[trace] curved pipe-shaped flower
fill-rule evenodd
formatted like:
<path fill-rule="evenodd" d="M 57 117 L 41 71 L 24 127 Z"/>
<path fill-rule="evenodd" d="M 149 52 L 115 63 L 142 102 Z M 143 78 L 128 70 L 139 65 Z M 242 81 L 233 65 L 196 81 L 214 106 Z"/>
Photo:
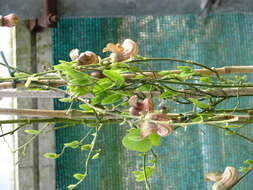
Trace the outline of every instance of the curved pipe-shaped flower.
<path fill-rule="evenodd" d="M 237 182 L 238 178 L 238 174 L 235 168 L 233 167 L 227 166 L 222 174 L 215 172 L 217 173 L 209 173 L 205 175 L 206 180 L 215 181 L 216 183 L 212 186 L 212 190 L 228 190 Z"/>
<path fill-rule="evenodd" d="M 138 116 L 142 114 L 144 114 L 144 115 L 150 112 L 153 112 L 154 110 L 154 106 L 153 102 L 151 98 L 145 98 L 142 102 L 138 102 L 138 96 L 136 95 L 134 96 L 132 96 L 128 101 L 128 102 L 130 105 L 131 106 L 129 110 L 130 114 Z"/>
<path fill-rule="evenodd" d="M 149 113 L 145 116 L 145 120 L 144 121 L 140 123 L 141 134 L 141 138 L 145 138 L 146 137 L 152 133 L 156 133 L 161 136 L 167 136 L 173 132 L 174 128 L 174 126 L 167 124 L 156 123 L 154 122 L 149 121 L 149 120 L 160 121 L 165 121 L 172 122 L 172 120 L 168 115 L 161 113 Z"/>
<path fill-rule="evenodd" d="M 123 61 L 129 59 L 130 59 L 136 56 L 138 52 L 138 48 L 137 43 L 130 39 L 125 39 L 122 44 L 116 44 L 108 43 L 104 49 L 103 47 L 103 52 L 108 52 L 108 51 L 112 52 L 110 56 L 112 62 L 116 62 Z"/>
<path fill-rule="evenodd" d="M 238 175 L 236 169 L 233 167 L 226 167 L 222 175 L 222 176 L 221 180 L 217 181 L 212 187 L 212 190 L 228 190 L 236 183 L 238 179 Z"/>
<path fill-rule="evenodd" d="M 77 65 L 85 65 L 96 64 L 98 62 L 98 58 L 96 54 L 95 53 L 90 51 L 86 51 L 80 54 L 79 55 L 79 50 L 77 49 L 73 49 L 71 50 L 69 55 L 72 61 L 77 61 Z"/>

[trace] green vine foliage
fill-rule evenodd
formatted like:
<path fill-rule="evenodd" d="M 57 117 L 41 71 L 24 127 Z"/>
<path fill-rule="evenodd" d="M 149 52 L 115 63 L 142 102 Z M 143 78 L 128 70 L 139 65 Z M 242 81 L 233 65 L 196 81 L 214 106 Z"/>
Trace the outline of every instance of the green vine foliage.
<path fill-rule="evenodd" d="M 251 143 L 253 142 L 252 138 L 240 133 L 237 129 L 243 127 L 252 122 L 252 117 L 249 113 L 253 108 L 239 109 L 241 95 L 239 90 L 253 87 L 253 83 L 247 80 L 246 76 L 238 75 L 226 75 L 220 74 L 217 70 L 195 62 L 187 60 L 182 60 L 171 58 L 148 58 L 142 57 L 136 54 L 126 57 L 125 54 L 120 55 L 121 51 L 116 51 L 119 46 L 115 49 L 109 48 L 112 53 L 109 57 L 103 58 L 97 57 L 93 63 L 83 64 L 80 57 L 70 62 L 62 61 L 51 69 L 45 72 L 32 74 L 17 72 L 15 77 L 7 78 L 1 78 L 0 82 L 12 81 L 14 80 L 19 83 L 25 83 L 25 88 L 53 90 L 65 93 L 67 97 L 59 100 L 63 102 L 69 102 L 71 106 L 66 112 L 67 116 L 73 117 L 73 122 L 85 124 L 91 129 L 82 139 L 78 139 L 71 142 L 66 142 L 61 152 L 55 153 L 45 153 L 45 158 L 57 159 L 63 154 L 66 149 L 77 149 L 88 152 L 84 162 L 84 171 L 73 175 L 77 182 L 68 186 L 68 189 L 73 189 L 83 182 L 89 173 L 89 160 L 99 159 L 101 150 L 96 145 L 96 141 L 100 134 L 100 130 L 104 123 L 113 122 L 119 122 L 121 127 L 127 127 L 128 131 L 122 140 L 122 145 L 130 151 L 136 151 L 143 160 L 141 169 L 133 172 L 137 182 L 145 182 L 147 189 L 151 189 L 153 185 L 149 183 L 149 178 L 155 173 L 157 168 L 158 156 L 154 151 L 155 147 L 164 145 L 159 141 L 167 135 L 173 135 L 173 132 L 179 128 L 196 124 L 204 124 L 224 130 L 231 135 L 236 135 Z M 162 71 L 150 70 L 150 64 L 154 64 L 161 61 L 165 64 L 173 62 L 181 63 L 183 65 L 177 67 L 177 71 L 164 70 Z M 186 104 L 190 105 L 189 110 L 184 113 L 169 113 L 166 103 Z M 231 98 L 236 98 L 238 103 L 233 109 L 222 110 L 217 107 L 221 104 L 226 102 Z M 244 162 L 247 166 L 242 167 L 241 171 L 248 174 L 252 169 L 253 163 L 250 159 Z M 45 131 L 28 130 L 24 131 L 34 137 Z M 79 110 L 73 110 L 72 106 L 74 102 L 80 102 Z M 59 81 L 67 87 L 65 91 L 59 88 L 57 89 Z M 154 106 L 153 100 L 162 103 L 158 106 Z M 66 126 L 60 126 L 57 130 L 71 125 L 66 124 Z M 86 120 L 82 120 L 86 115 L 90 116 Z M 206 72 L 198 72 L 196 68 Z M 75 117 L 75 113 L 79 113 L 79 117 Z M 120 56 L 127 58 L 125 59 L 119 59 Z M 21 148 L 27 148 L 28 144 Z M 249 93 L 245 95 L 251 96 L 252 94 Z M 240 178 L 233 185 L 239 182 Z M 240 115 L 236 115 L 239 111 Z"/>

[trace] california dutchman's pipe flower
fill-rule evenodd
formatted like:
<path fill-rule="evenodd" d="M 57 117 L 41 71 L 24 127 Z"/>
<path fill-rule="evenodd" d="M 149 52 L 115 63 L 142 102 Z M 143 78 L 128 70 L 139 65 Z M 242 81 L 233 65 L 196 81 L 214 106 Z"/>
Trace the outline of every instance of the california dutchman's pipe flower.
<path fill-rule="evenodd" d="M 5 16 L 1 16 L 0 14 L 0 26 L 12 27 L 16 26 L 16 23 L 17 25 L 19 19 L 18 18 L 16 14 L 12 13 Z"/>
<path fill-rule="evenodd" d="M 72 61 L 77 61 L 77 65 L 85 65 L 96 64 L 98 62 L 98 58 L 96 54 L 90 51 L 86 51 L 80 54 L 79 55 L 79 50 L 77 49 L 73 49 L 71 50 L 69 55 Z"/>
<path fill-rule="evenodd" d="M 228 190 L 236 183 L 238 179 L 238 175 L 236 169 L 233 167 L 227 166 L 222 174 L 215 172 L 217 173 L 207 173 L 205 176 L 206 180 L 215 181 L 216 183 L 212 186 L 212 190 Z"/>
<path fill-rule="evenodd" d="M 112 62 L 118 62 L 133 58 L 134 57 L 136 56 L 138 52 L 138 48 L 137 43 L 130 39 L 126 39 L 126 41 L 125 39 L 121 45 L 119 44 L 108 43 L 104 49 L 103 47 L 103 52 L 108 52 L 108 51 L 112 52 L 110 56 Z"/>
<path fill-rule="evenodd" d="M 159 121 L 172 122 L 172 120 L 168 115 L 161 113 L 149 113 L 145 115 L 145 120 L 140 124 L 141 134 L 141 138 L 144 138 L 153 133 L 156 133 L 161 136 L 167 136 L 173 132 L 174 128 L 174 126 L 167 124 L 156 123 L 154 122 L 148 121 L 150 120 Z"/>
<path fill-rule="evenodd" d="M 72 61 L 77 61 L 79 57 L 79 49 L 72 49 L 69 54 L 70 57 Z"/>
<path fill-rule="evenodd" d="M 138 102 L 138 96 L 136 95 L 134 96 L 133 96 L 128 100 L 128 104 L 129 103 L 131 107 L 130 106 L 129 112 L 133 115 L 140 116 L 142 114 L 144 115 L 148 113 L 149 112 L 153 112 L 154 110 L 154 105 L 152 99 L 148 98 L 144 99 L 142 102 Z"/>
<path fill-rule="evenodd" d="M 143 102 L 138 102 L 138 96 L 135 95 L 130 98 L 128 102 L 129 102 L 130 106 L 131 106 L 129 110 L 130 114 L 138 116 L 143 115 L 145 115 L 144 121 L 140 122 L 141 136 L 141 138 L 144 138 L 153 133 L 156 133 L 161 136 L 166 136 L 170 134 L 174 130 L 174 126 L 172 126 L 168 124 L 162 124 L 149 121 L 149 120 L 160 121 L 172 121 L 172 120 L 168 115 L 161 113 L 153 113 L 154 111 L 154 106 L 153 102 L 151 98 L 147 98 L 142 101 Z"/>

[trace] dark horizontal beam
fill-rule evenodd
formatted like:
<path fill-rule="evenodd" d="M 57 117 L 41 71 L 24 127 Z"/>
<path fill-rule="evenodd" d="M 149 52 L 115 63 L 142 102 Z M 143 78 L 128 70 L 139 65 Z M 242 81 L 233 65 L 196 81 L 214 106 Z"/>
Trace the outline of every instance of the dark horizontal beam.
<path fill-rule="evenodd" d="M 60 17 L 105 17 L 126 16 L 157 15 L 194 14 L 198 14 L 200 10 L 200 0 L 58 0 L 58 13 Z M 15 13 L 23 19 L 33 18 L 37 18 L 42 12 L 42 0 L 0 0 L 0 14 L 2 15 L 7 14 L 11 12 Z M 253 4 L 252 0 L 222 0 L 222 5 L 215 12 L 253 12 Z"/>

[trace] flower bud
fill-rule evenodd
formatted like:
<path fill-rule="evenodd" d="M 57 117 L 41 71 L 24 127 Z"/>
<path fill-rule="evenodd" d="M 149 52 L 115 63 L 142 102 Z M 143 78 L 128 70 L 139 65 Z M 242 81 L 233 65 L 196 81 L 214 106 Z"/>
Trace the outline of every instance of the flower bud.
<path fill-rule="evenodd" d="M 159 127 L 157 131 L 157 134 L 161 136 L 168 136 L 170 132 L 169 131 L 167 128 L 163 127 Z"/>
<path fill-rule="evenodd" d="M 166 113 L 167 109 L 166 105 L 164 103 L 160 103 L 158 106 L 158 108 L 162 113 Z"/>
<path fill-rule="evenodd" d="M 105 76 L 102 72 L 98 71 L 94 71 L 96 72 L 92 72 L 90 75 L 93 77 L 98 78 L 104 78 Z"/>

